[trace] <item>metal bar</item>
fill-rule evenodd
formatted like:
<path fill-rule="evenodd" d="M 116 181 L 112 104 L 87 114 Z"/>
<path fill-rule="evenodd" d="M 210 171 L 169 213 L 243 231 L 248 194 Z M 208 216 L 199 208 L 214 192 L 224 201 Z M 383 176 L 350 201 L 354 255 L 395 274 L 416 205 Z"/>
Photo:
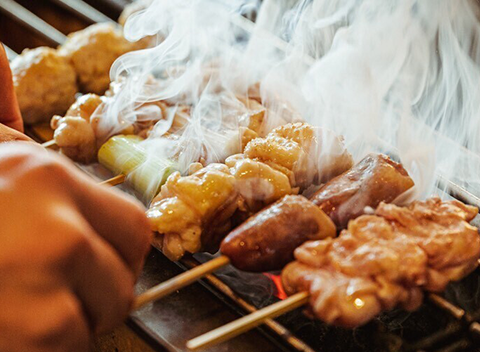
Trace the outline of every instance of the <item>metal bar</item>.
<path fill-rule="evenodd" d="M 5 49 L 8 60 L 11 61 L 17 57 L 19 55 L 11 49 L 5 45 L 3 44 L 4 49 Z"/>
<path fill-rule="evenodd" d="M 0 10 L 8 15 L 28 28 L 29 28 L 43 37 L 57 45 L 61 44 L 65 41 L 67 37 L 62 33 L 56 29 L 27 9 L 12 0 L 0 0 Z"/>
<path fill-rule="evenodd" d="M 81 0 L 50 0 L 55 3 L 56 3 L 66 9 L 78 16 L 82 18 L 93 23 L 102 22 L 116 22 L 104 14 L 85 2 Z"/>
<path fill-rule="evenodd" d="M 444 329 L 437 331 L 430 335 L 416 342 L 407 348 L 408 351 L 418 351 L 431 350 L 433 347 L 445 342 L 446 340 L 450 340 L 456 335 L 461 334 L 464 327 L 460 322 L 456 321 L 446 326 Z"/>

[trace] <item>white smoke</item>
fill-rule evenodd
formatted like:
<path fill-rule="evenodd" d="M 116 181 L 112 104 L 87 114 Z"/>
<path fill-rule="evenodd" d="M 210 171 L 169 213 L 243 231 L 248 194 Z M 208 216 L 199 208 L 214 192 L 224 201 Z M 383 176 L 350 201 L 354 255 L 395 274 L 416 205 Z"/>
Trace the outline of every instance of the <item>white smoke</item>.
<path fill-rule="evenodd" d="M 177 134 L 177 139 L 165 142 L 164 134 L 169 128 L 168 122 L 161 121 L 156 133 L 145 144 L 152 153 L 169 156 L 180 155 L 180 164 L 186 169 L 189 163 L 206 156 L 206 162 L 222 161 L 231 151 L 226 152 L 239 126 L 242 106 L 236 97 L 249 95 L 249 90 L 256 82 L 260 82 L 262 102 L 269 110 L 269 123 L 273 126 L 280 121 L 302 118 L 310 123 L 331 129 L 345 137 L 347 147 L 357 162 L 371 151 L 387 151 L 398 156 L 417 184 L 407 199 L 425 197 L 433 192 L 437 174 L 473 190 L 480 189 L 477 179 L 480 171 L 480 88 L 480 49 L 478 45 L 480 31 L 475 2 L 464 0 L 341 0 L 263 1 L 229 0 L 155 0 L 148 9 L 133 16 L 126 23 L 125 34 L 129 40 L 136 40 L 148 36 L 156 38 L 157 45 L 149 49 L 124 55 L 112 66 L 112 79 L 126 82 L 116 95 L 108 101 L 101 126 L 111 134 L 117 132 L 120 120 L 131 122 L 156 113 L 142 107 L 145 103 L 164 100 L 191 107 L 188 123 Z M 257 26 L 251 25 L 241 14 L 257 12 Z M 151 75 L 161 80 L 151 84 Z"/>

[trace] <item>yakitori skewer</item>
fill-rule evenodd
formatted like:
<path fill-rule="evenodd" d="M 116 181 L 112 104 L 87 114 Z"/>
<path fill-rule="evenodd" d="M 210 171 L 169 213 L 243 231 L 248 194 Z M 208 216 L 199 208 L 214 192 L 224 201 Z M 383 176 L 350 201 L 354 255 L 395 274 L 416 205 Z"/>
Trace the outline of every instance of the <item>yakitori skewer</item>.
<path fill-rule="evenodd" d="M 385 204 L 380 205 L 374 215 L 363 216 L 351 221 L 348 228 L 338 238 L 306 243 L 295 251 L 296 261 L 288 265 L 282 272 L 282 280 L 285 290 L 297 299 L 282 305 L 276 304 L 189 341 L 186 346 L 194 350 L 212 345 L 244 332 L 262 323 L 264 319 L 274 317 L 309 302 L 311 311 L 314 315 L 328 323 L 346 327 L 354 327 L 365 324 L 381 312 L 399 306 L 409 310 L 415 310 L 421 305 L 424 291 L 443 291 L 449 282 L 458 280 L 470 273 L 479 264 L 480 242 L 477 229 L 469 224 L 479 210 L 456 201 L 443 202 L 434 197 L 424 202 L 414 202 L 406 208 Z M 458 319 L 466 319 L 471 323 L 471 318 L 461 309 L 435 294 L 429 294 L 429 300 Z M 437 253 L 426 252 L 434 242 L 441 247 Z M 380 286 L 389 288 L 391 295 L 379 294 Z M 405 262 L 401 258 L 405 258 L 404 252 L 412 256 Z M 388 266 L 382 267 L 383 260 L 390 261 Z M 460 254 L 452 259 L 452 251 Z M 379 264 L 384 270 L 377 271 Z M 432 255 L 436 260 L 428 260 Z"/>
<path fill-rule="evenodd" d="M 262 272 L 282 269 L 286 264 L 293 260 L 293 251 L 305 241 L 335 236 L 336 232 L 332 221 L 339 224 L 359 215 L 357 208 L 375 207 L 382 201 L 390 201 L 414 185 L 413 182 L 401 165 L 380 154 L 373 154 L 366 157 L 351 169 L 328 182 L 308 200 L 301 196 L 286 196 L 253 216 L 229 234 L 222 242 L 220 250 L 223 255 L 195 268 L 194 273 L 186 272 L 152 288 L 138 298 L 138 304 L 143 305 L 163 297 L 193 282 L 230 263 L 237 268 L 245 271 Z M 342 209 L 342 217 L 338 216 L 336 209 Z M 356 209 L 350 209 L 348 205 L 354 205 Z M 292 223 L 291 218 L 297 219 Z"/>

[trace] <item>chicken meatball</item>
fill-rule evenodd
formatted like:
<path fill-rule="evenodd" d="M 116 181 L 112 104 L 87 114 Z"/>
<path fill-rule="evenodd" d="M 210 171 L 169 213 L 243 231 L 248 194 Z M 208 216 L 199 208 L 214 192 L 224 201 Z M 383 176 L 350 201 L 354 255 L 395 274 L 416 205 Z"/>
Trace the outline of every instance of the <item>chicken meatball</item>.
<path fill-rule="evenodd" d="M 109 71 L 112 65 L 115 60 L 122 55 L 131 51 L 140 49 L 146 46 L 146 42 L 136 43 L 132 43 L 126 40 L 123 35 L 122 30 L 113 24 L 102 23 L 91 26 L 81 31 L 70 34 L 68 39 L 59 49 L 59 53 L 67 58 L 73 66 L 77 74 L 78 85 L 81 91 L 85 93 L 94 93 L 102 96 L 109 87 L 110 81 Z"/>
<path fill-rule="evenodd" d="M 30 124 L 49 120 L 54 114 L 64 114 L 75 100 L 75 95 L 77 91 L 76 76 L 74 68 L 67 59 L 58 54 L 56 50 L 46 47 L 40 47 L 32 50 L 28 49 L 23 51 L 21 55 L 14 59 L 11 65 L 15 90 L 23 117 L 25 123 Z"/>

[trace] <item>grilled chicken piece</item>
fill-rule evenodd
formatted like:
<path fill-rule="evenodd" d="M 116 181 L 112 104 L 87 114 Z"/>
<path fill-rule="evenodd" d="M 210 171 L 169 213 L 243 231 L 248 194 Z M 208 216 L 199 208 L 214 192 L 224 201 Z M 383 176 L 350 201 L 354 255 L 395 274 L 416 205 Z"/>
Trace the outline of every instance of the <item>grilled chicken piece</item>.
<path fill-rule="evenodd" d="M 392 201 L 407 190 L 413 187 L 414 183 L 402 165 L 391 160 L 388 156 L 381 154 L 371 154 L 366 157 L 351 169 L 331 180 L 317 191 L 310 199 L 314 203 L 327 213 L 339 228 L 342 229 L 346 227 L 349 220 L 357 217 L 363 214 L 366 207 L 376 208 L 380 202 L 384 202 L 388 203 Z"/>
<path fill-rule="evenodd" d="M 220 178 L 217 170 L 212 170 L 208 167 L 197 171 L 189 176 L 182 177 L 178 174 L 170 176 L 159 195 L 155 199 L 147 213 L 152 222 L 153 230 L 158 232 L 156 244 L 160 246 L 168 257 L 174 260 L 179 259 L 186 251 L 194 253 L 206 249 L 216 250 L 223 238 L 239 220 L 245 218 L 286 195 L 299 192 L 295 182 L 295 175 L 306 174 L 311 170 L 301 170 L 295 158 L 300 156 L 306 159 L 305 152 L 315 147 L 300 147 L 301 142 L 310 146 L 318 141 L 314 136 L 319 129 L 305 124 L 289 124 L 284 127 L 273 131 L 264 138 L 257 138 L 250 141 L 244 149 L 252 152 L 228 157 Z M 186 216 L 184 220 L 179 217 L 173 228 L 169 226 L 172 213 L 166 210 L 165 204 L 177 204 L 179 201 L 192 209 L 189 213 L 196 214 L 195 221 Z M 339 156 L 339 162 L 343 167 L 335 167 L 339 173 L 351 166 L 351 157 L 342 145 L 343 151 Z M 196 184 L 191 180 L 198 180 L 197 186 L 190 189 L 176 188 L 175 192 L 170 191 L 172 184 L 191 183 Z M 186 200 L 192 198 L 195 192 L 196 203 L 206 206 L 209 210 L 204 213 L 194 210 L 198 205 Z M 223 202 L 210 202 L 212 195 L 203 190 L 208 186 Z M 305 131 L 306 140 L 301 134 L 297 135 L 292 131 L 297 127 Z M 292 130 L 286 137 L 280 137 L 276 133 Z M 226 178 L 233 182 L 233 188 L 224 186 Z M 282 152 L 288 151 L 290 148 L 298 152 L 282 156 Z M 311 172 L 317 175 L 322 174 L 322 170 Z M 221 189 L 229 190 L 228 197 Z M 195 231 L 191 230 L 191 224 L 195 224 Z M 304 168 L 312 165 L 302 163 Z M 333 169 L 329 165 L 328 174 Z M 206 214 L 216 214 L 212 218 Z M 216 164 L 215 168 L 219 168 L 221 164 Z M 338 137 L 335 142 L 341 143 Z M 212 172 L 212 178 L 207 177 Z M 166 245 L 173 242 L 176 245 Z"/>
<path fill-rule="evenodd" d="M 31 124 L 50 120 L 54 114 L 64 114 L 75 100 L 75 95 L 77 91 L 76 76 L 75 70 L 68 60 L 58 54 L 56 50 L 45 47 L 40 47 L 32 50 L 27 49 L 14 59 L 11 64 L 14 86 L 20 108 L 22 113 L 23 119 L 26 124 Z"/>
<path fill-rule="evenodd" d="M 479 210 L 456 201 L 443 202 L 436 197 L 423 202 L 414 202 L 406 208 L 390 204 L 381 203 L 377 209 L 375 215 L 364 215 L 349 222 L 348 229 L 344 230 L 338 238 L 308 242 L 298 248 L 295 252 L 296 261 L 288 265 L 281 274 L 286 291 L 290 294 L 300 291 L 310 291 L 310 308 L 316 317 L 328 323 L 348 327 L 355 327 L 366 323 L 382 311 L 391 309 L 398 306 L 408 310 L 414 310 L 422 303 L 423 290 L 434 291 L 442 291 L 450 281 L 460 279 L 476 268 L 480 252 L 480 240 L 477 229 L 469 224 Z"/>
<path fill-rule="evenodd" d="M 327 181 L 339 174 L 351 168 L 353 164 L 353 159 L 344 146 L 342 138 L 330 131 L 315 127 L 305 123 L 290 123 L 276 128 L 265 137 L 252 140 L 245 148 L 244 153 L 245 157 L 260 161 L 280 171 L 289 177 L 292 187 L 298 187 L 302 190 L 313 184 Z"/>
<path fill-rule="evenodd" d="M 51 121 L 51 127 L 55 130 L 54 135 L 55 140 L 62 153 L 73 160 L 85 163 L 89 163 L 95 160 L 97 152 L 96 123 L 90 120 L 92 116 L 102 103 L 102 98 L 94 94 L 88 94 L 79 98 L 70 108 L 64 117 L 58 115 L 53 117 Z"/>
<path fill-rule="evenodd" d="M 215 243 L 217 234 L 230 226 L 229 220 L 237 208 L 236 204 L 238 197 L 235 187 L 235 179 L 229 172 L 228 167 L 222 164 L 211 164 L 189 176 L 183 177 L 178 172 L 171 175 L 161 190 L 160 194 L 154 199 L 147 215 L 151 221 L 153 229 L 158 233 L 153 244 L 160 248 L 172 260 L 179 260 L 187 251 L 193 253 L 209 248 L 210 243 Z"/>
<path fill-rule="evenodd" d="M 63 45 L 59 47 L 59 54 L 68 59 L 75 69 L 80 90 L 85 93 L 94 93 L 102 96 L 108 88 L 110 83 L 109 71 L 115 59 L 128 52 L 145 48 L 149 45 L 144 42 L 132 43 L 126 40 L 123 35 L 122 30 L 113 24 L 103 23 L 99 23 L 91 26 L 83 30 L 70 34 L 68 39 Z"/>
<path fill-rule="evenodd" d="M 294 195 L 285 197 L 253 216 L 229 234 L 223 241 L 220 249 L 222 253 L 229 257 L 233 265 L 241 270 L 259 272 L 281 269 L 288 263 L 294 260 L 293 254 L 295 249 L 306 241 L 334 237 L 336 233 L 335 225 L 325 213 L 301 195 Z"/>

